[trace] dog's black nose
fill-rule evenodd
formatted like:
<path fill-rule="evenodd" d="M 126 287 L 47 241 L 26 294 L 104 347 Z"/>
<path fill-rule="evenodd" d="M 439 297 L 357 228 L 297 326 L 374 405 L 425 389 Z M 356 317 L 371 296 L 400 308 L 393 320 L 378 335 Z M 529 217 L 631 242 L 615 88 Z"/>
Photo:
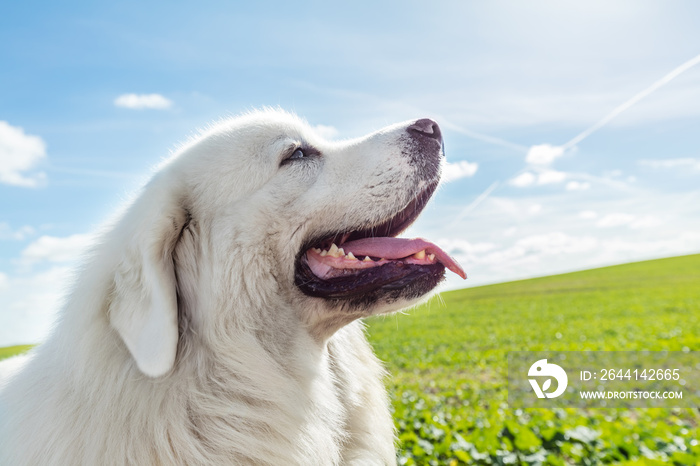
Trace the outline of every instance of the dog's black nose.
<path fill-rule="evenodd" d="M 442 138 L 442 134 L 438 124 L 434 121 L 428 118 L 424 118 L 418 120 L 407 128 L 408 133 L 417 134 L 437 140 L 441 145 L 443 141 Z"/>

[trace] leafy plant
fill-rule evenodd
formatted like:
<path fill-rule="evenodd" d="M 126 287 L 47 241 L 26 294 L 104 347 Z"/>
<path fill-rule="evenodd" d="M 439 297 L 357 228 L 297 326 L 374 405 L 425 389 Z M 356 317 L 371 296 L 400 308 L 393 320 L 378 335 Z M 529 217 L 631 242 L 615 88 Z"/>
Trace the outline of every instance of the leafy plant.
<path fill-rule="evenodd" d="M 480 465 L 655 464 L 700 465 L 700 411 L 696 409 L 511 409 L 507 402 L 507 352 L 553 350 L 567 351 L 590 350 L 700 350 L 700 255 L 693 255 L 448 292 L 409 313 L 369 319 L 369 334 L 373 346 L 392 374 L 388 381 L 400 446 L 399 463 L 409 465 Z"/>

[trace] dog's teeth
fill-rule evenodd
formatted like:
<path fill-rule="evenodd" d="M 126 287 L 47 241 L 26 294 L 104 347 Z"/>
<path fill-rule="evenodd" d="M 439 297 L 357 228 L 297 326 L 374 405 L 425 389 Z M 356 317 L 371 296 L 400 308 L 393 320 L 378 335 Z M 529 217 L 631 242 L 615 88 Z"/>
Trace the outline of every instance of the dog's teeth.
<path fill-rule="evenodd" d="M 333 243 L 328 252 L 328 256 L 329 255 L 333 257 L 340 257 L 340 255 L 341 255 L 337 246 Z"/>
<path fill-rule="evenodd" d="M 424 259 L 426 254 L 424 249 L 414 254 L 414 256 L 415 258 L 420 260 Z"/>
<path fill-rule="evenodd" d="M 323 256 L 324 256 L 328 255 L 328 251 L 324 250 L 322 251 L 321 251 L 320 255 Z"/>
<path fill-rule="evenodd" d="M 353 260 L 357 260 L 357 258 L 352 254 L 354 253 L 350 252 L 346 255 L 346 258 Z"/>
<path fill-rule="evenodd" d="M 343 248 L 338 248 L 338 252 L 340 256 L 344 256 L 345 254 L 345 252 Z"/>
<path fill-rule="evenodd" d="M 321 249 L 319 248 L 313 248 L 314 251 L 320 254 L 321 253 Z"/>
<path fill-rule="evenodd" d="M 363 261 L 366 262 L 372 262 L 372 261 L 369 256 L 366 256 Z"/>
<path fill-rule="evenodd" d="M 431 262 L 435 260 L 435 256 L 434 254 L 430 254 L 429 253 L 428 258 Z"/>

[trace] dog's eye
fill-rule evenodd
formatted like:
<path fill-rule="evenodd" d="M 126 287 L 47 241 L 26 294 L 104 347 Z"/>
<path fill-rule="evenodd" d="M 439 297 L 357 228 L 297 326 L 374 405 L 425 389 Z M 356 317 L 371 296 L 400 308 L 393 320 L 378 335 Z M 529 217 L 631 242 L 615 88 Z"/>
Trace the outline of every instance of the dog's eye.
<path fill-rule="evenodd" d="M 302 149 L 300 148 L 299 148 L 295 150 L 295 151 L 288 159 L 288 160 L 292 160 L 299 159 L 306 157 L 306 155 Z"/>
<path fill-rule="evenodd" d="M 311 146 L 306 145 L 302 145 L 294 148 L 289 148 L 290 152 L 286 153 L 291 155 L 285 155 L 285 158 L 281 161 L 280 166 L 282 166 L 290 163 L 294 163 L 299 160 L 304 160 L 318 158 L 321 154 L 321 152 L 315 148 Z"/>
<path fill-rule="evenodd" d="M 281 163 L 281 165 L 284 165 L 293 162 L 293 161 L 303 159 L 308 157 L 308 154 L 301 148 L 297 148 L 292 154 L 284 159 Z"/>

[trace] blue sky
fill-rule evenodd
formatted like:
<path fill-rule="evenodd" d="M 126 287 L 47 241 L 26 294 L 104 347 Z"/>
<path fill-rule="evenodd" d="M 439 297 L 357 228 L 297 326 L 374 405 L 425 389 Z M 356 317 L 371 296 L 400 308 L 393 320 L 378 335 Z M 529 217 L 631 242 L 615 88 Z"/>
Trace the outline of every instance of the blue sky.
<path fill-rule="evenodd" d="M 394 122 L 426 116 L 435 118 L 444 127 L 450 178 L 409 234 L 429 238 L 457 255 L 469 275 L 468 286 L 656 257 L 700 252 L 700 66 L 691 66 L 658 87 L 652 85 L 700 53 L 700 4 L 691 1 L 487 2 L 240 2 L 25 2 L 5 4 L 0 19 L 0 345 L 42 341 L 53 321 L 77 258 L 93 232 L 147 177 L 152 167 L 198 128 L 211 121 L 262 106 L 277 106 L 296 112 L 334 138 L 354 137 Z M 562 151 L 561 147 L 645 90 L 651 91 L 594 132 Z M 464 286 L 452 279 L 447 287 Z"/>

